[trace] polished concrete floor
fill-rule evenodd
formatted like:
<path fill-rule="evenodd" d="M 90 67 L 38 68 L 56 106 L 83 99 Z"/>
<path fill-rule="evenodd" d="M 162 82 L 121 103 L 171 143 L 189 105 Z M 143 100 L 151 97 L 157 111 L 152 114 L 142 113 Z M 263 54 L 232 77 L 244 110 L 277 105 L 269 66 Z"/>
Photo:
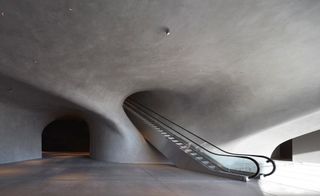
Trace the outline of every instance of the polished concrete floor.
<path fill-rule="evenodd" d="M 44 195 L 48 196 L 59 195 L 81 196 L 85 195 L 98 196 L 128 196 L 208 196 L 245 196 L 276 195 L 283 196 L 296 195 L 303 196 L 320 195 L 320 188 L 318 180 L 312 173 L 313 170 L 309 171 L 312 178 L 310 182 L 303 180 L 306 184 L 294 185 L 295 181 L 290 175 L 286 177 L 286 169 L 291 167 L 285 164 L 280 164 L 280 168 L 278 172 L 275 176 L 258 181 L 251 181 L 247 183 L 221 178 L 199 173 L 183 170 L 170 165 L 123 164 L 107 163 L 93 160 L 84 154 L 53 154 L 41 160 L 34 160 L 11 164 L 0 165 L 0 196 L 17 196 L 26 195 L 31 196 Z"/>

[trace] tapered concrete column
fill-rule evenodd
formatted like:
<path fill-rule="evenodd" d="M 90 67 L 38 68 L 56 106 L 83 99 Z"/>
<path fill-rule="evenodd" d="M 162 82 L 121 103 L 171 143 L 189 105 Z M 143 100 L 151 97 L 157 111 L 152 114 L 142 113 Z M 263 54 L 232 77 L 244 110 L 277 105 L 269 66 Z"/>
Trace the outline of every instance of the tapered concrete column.
<path fill-rule="evenodd" d="M 168 162 L 160 153 L 156 151 L 149 145 L 127 117 L 123 111 L 120 115 L 119 119 L 122 119 L 122 122 L 118 122 L 116 126 L 112 121 L 101 118 L 96 117 L 94 118 L 90 118 L 90 136 L 91 134 L 90 149 L 92 158 L 96 159 L 110 162 L 129 163 L 155 163 Z"/>

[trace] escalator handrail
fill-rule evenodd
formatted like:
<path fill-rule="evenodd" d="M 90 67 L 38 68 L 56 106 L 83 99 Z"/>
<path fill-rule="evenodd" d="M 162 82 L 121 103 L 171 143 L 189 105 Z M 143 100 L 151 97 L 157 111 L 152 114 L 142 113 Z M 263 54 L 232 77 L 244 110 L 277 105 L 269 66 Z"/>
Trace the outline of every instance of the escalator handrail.
<path fill-rule="evenodd" d="M 274 173 L 276 169 L 276 165 L 274 161 L 270 158 L 262 155 L 255 155 L 247 154 L 233 153 L 226 151 L 222 149 L 208 141 L 204 139 L 190 131 L 178 124 L 170 120 L 158 113 L 145 106 L 138 102 L 129 99 L 128 102 L 132 102 L 132 104 L 136 104 L 157 115 L 169 122 L 173 124 L 183 130 L 194 136 L 199 139 L 214 147 L 219 150 L 227 154 L 239 156 L 242 156 L 255 157 L 267 159 L 266 160 L 267 163 L 271 163 L 273 167 L 271 172 L 262 175 L 266 177 Z M 202 145 L 197 144 L 200 146 Z M 211 152 L 210 149 L 209 151 Z"/>
<path fill-rule="evenodd" d="M 187 140 L 191 141 L 193 143 L 198 147 L 202 149 L 210 154 L 213 154 L 219 156 L 229 157 L 233 157 L 247 159 L 253 162 L 255 165 L 257 169 L 257 171 L 252 175 L 247 177 L 252 178 L 253 178 L 257 177 L 260 173 L 260 167 L 258 162 L 254 159 L 250 157 L 244 156 L 221 154 L 216 153 L 209 150 L 200 145 L 196 142 L 191 139 L 188 138 L 182 134 L 175 130 L 171 127 L 168 125 L 164 123 L 158 119 L 152 116 L 148 115 L 147 118 L 152 118 L 156 120 L 156 121 L 160 121 L 161 123 Z M 224 169 L 218 166 L 221 169 L 226 172 L 231 172 L 229 171 Z M 131 106 L 126 106 L 129 107 Z"/>

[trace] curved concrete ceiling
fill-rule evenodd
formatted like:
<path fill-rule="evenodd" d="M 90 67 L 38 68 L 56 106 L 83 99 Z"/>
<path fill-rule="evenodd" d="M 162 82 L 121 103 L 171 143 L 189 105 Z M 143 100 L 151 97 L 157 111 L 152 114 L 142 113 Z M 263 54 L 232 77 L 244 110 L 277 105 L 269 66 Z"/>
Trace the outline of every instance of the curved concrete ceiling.
<path fill-rule="evenodd" d="M 74 108 L 79 107 L 97 114 L 113 122 L 123 135 L 134 129 L 122 110 L 122 103 L 127 96 L 139 91 L 148 91 L 149 93 L 137 96 L 140 100 L 197 133 L 230 150 L 271 154 L 270 150 L 290 137 L 295 137 L 320 127 L 320 123 L 302 117 L 317 111 L 320 105 L 320 83 L 318 77 L 320 70 L 319 52 L 320 48 L 320 1 L 293 1 L 213 0 L 194 1 L 190 0 L 127 0 L 121 1 L 103 0 L 91 1 L 85 0 L 69 1 L 5 0 L 0 2 L 0 69 L 1 77 L 8 77 L 40 90 L 50 96 L 59 97 L 65 101 L 53 101 L 64 109 L 64 103 L 72 103 Z M 268 130 L 286 123 L 294 122 L 298 119 L 306 119 L 302 122 L 307 127 L 296 126 L 292 129 L 279 130 L 272 134 L 266 134 Z M 267 136 L 270 143 L 264 141 L 255 146 L 247 147 L 248 142 L 260 140 Z M 15 101 L 30 106 L 29 102 L 19 99 Z M 34 95 L 25 90 L 22 95 L 29 97 Z M 255 150 L 267 145 L 271 149 Z M 36 107 L 41 107 L 45 103 L 39 102 Z M 9 85 L 5 89 L 17 90 Z M 165 34 L 168 27 L 171 35 Z M 272 140 L 281 134 L 281 139 Z M 1 94 L 9 93 L 4 90 Z"/>

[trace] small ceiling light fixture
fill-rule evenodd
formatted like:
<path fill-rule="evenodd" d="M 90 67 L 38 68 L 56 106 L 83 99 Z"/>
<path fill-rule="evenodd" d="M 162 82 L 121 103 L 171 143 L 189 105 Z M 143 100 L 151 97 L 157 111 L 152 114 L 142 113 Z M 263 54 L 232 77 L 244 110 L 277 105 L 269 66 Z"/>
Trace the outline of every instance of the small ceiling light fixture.
<path fill-rule="evenodd" d="M 1 16 L 5 16 L 5 12 L 1 12 L 0 16 L 1 14 Z"/>
<path fill-rule="evenodd" d="M 166 36 L 170 35 L 171 33 L 169 28 L 168 27 L 164 27 L 166 28 L 164 29 L 166 34 Z"/>

